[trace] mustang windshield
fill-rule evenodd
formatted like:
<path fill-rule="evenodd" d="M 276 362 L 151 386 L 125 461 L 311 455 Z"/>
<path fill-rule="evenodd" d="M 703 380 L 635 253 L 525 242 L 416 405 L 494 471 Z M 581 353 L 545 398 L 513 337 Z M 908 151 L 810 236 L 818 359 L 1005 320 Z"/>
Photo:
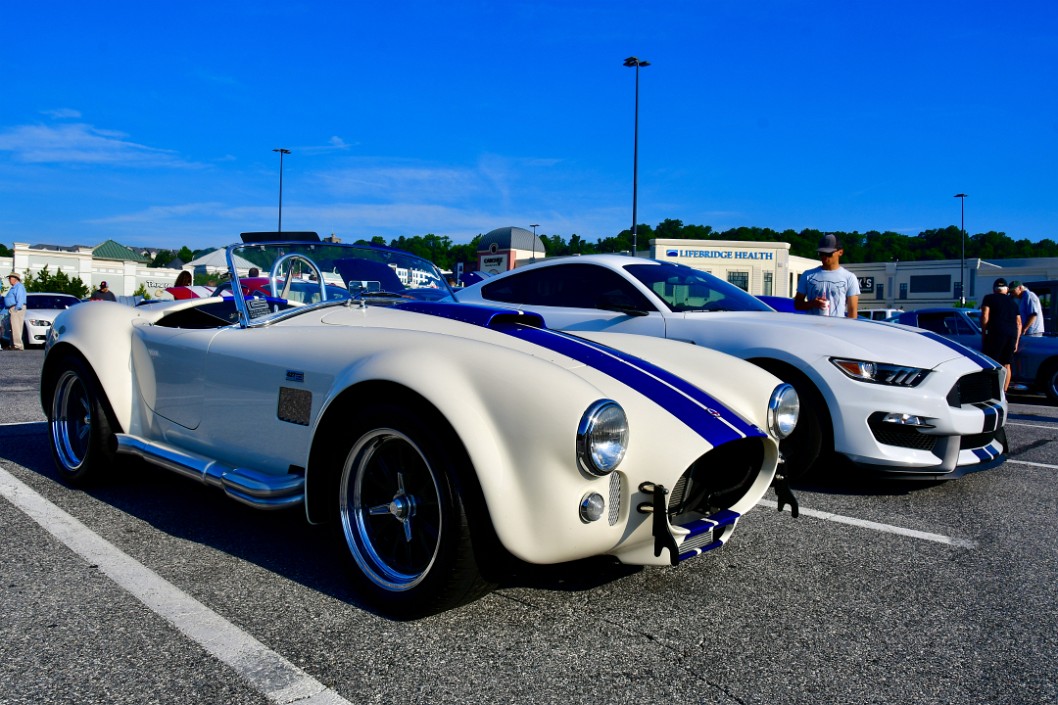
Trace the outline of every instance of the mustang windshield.
<path fill-rule="evenodd" d="M 663 263 L 625 265 L 626 270 L 664 301 L 673 312 L 705 311 L 774 311 L 767 304 L 739 288 L 710 274 L 682 265 Z"/>
<path fill-rule="evenodd" d="M 276 242 L 236 244 L 228 248 L 229 283 L 222 286 L 235 290 L 242 289 L 246 317 L 257 324 L 295 308 L 338 301 L 360 300 L 376 303 L 398 302 L 406 299 L 435 300 L 451 297 L 451 292 L 444 277 L 435 265 L 410 253 L 385 247 L 365 245 L 346 245 L 321 242 Z"/>

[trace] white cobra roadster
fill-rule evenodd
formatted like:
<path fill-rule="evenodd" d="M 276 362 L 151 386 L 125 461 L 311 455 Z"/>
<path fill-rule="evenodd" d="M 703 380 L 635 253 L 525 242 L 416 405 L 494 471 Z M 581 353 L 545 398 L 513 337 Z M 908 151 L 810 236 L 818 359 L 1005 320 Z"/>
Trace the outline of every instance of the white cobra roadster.
<path fill-rule="evenodd" d="M 279 234 L 257 234 L 227 249 L 231 286 L 224 295 L 130 307 L 102 302 L 72 308 L 60 315 L 49 335 L 41 382 L 42 404 L 49 421 L 52 452 L 60 475 L 71 484 L 87 483 L 124 457 L 135 456 L 220 489 L 234 499 L 260 509 L 303 507 L 309 521 L 333 524 L 363 606 L 394 618 L 413 618 L 458 606 L 487 592 L 495 584 L 489 569 L 507 553 L 529 563 L 550 564 L 606 554 L 631 565 L 674 564 L 724 544 L 739 518 L 758 502 L 777 476 L 778 444 L 795 426 L 800 405 L 793 387 L 751 364 L 724 354 L 645 336 L 593 333 L 576 336 L 546 329 L 539 316 L 496 307 L 474 307 L 436 300 L 450 293 L 434 264 L 389 248 L 327 244 L 307 232 L 301 240 L 273 241 Z M 268 285 L 240 286 L 253 266 Z"/>

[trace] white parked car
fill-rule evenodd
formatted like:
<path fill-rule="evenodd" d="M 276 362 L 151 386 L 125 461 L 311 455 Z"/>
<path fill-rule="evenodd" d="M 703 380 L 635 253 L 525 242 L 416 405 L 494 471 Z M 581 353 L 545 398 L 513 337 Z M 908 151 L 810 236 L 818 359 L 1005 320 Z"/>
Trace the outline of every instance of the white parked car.
<path fill-rule="evenodd" d="M 27 305 L 23 324 L 24 328 L 21 332 L 24 346 L 43 346 L 55 317 L 61 312 L 81 302 L 76 296 L 60 293 L 29 292 L 27 296 Z M 4 318 L 2 336 L 6 345 L 10 344 L 12 333 L 10 329 L 10 318 Z"/>
<path fill-rule="evenodd" d="M 779 460 L 778 442 L 795 426 L 798 406 L 793 387 L 737 358 L 668 341 L 592 332 L 577 336 L 546 329 L 538 316 L 496 307 L 471 307 L 433 300 L 449 288 L 433 264 L 393 249 L 323 243 L 316 241 L 250 242 L 227 249 L 232 288 L 245 294 L 160 302 L 134 308 L 104 301 L 73 307 L 58 318 L 49 339 L 39 385 L 58 474 L 72 484 L 87 482 L 130 454 L 216 487 L 249 506 L 265 509 L 297 507 L 313 522 L 329 522 L 346 551 L 357 591 L 367 606 L 402 618 L 454 607 L 485 592 L 496 555 L 508 552 L 530 563 L 549 564 L 605 554 L 634 565 L 673 565 L 721 545 L 774 481 Z M 261 287 L 244 286 L 233 263 L 250 260 L 267 274 Z M 319 283 L 311 300 L 293 286 L 308 274 Z M 345 288 L 326 284 L 325 272 L 339 272 Z"/>
<path fill-rule="evenodd" d="M 473 304 L 509 305 L 541 314 L 548 326 L 576 333 L 602 331 L 645 334 L 712 348 L 749 360 L 795 386 L 801 399 L 802 413 L 797 430 L 782 443 L 788 474 L 794 477 L 819 465 L 835 451 L 863 468 L 914 478 L 941 479 L 991 467 L 1004 461 L 1006 405 L 999 366 L 957 344 L 892 324 L 777 312 L 746 292 L 705 272 L 677 264 L 618 255 L 597 255 L 554 259 L 499 274 L 456 293 L 458 301 Z"/>

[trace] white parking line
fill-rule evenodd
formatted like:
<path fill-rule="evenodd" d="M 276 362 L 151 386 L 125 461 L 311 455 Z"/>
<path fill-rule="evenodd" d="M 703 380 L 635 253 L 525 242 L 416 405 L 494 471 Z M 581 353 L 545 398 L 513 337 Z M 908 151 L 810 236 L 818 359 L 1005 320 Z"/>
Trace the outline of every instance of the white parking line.
<path fill-rule="evenodd" d="M 1050 469 L 1054 469 L 1058 470 L 1058 466 L 1049 464 L 1038 463 L 1027 461 L 1013 459 L 1009 459 L 1005 462 L 1010 463 L 1021 464 L 1030 466 Z"/>
<path fill-rule="evenodd" d="M 1015 426 L 1031 428 L 1035 428 L 1051 430 L 1055 429 L 1055 425 L 1042 425 L 1008 421 L 1005 425 L 1008 426 Z"/>
<path fill-rule="evenodd" d="M 801 507 L 799 509 L 801 514 L 815 518 L 903 536 L 940 543 L 963 548 L 974 548 L 978 545 L 976 541 L 955 538 L 943 535 L 915 530 L 897 526 L 879 523 Z M 760 500 L 757 504 L 774 508 L 778 506 L 776 501 L 766 500 Z"/>
<path fill-rule="evenodd" d="M 248 634 L 129 556 L 0 467 L 0 494 L 64 544 L 102 571 L 120 586 L 218 659 L 232 668 L 257 691 L 274 703 L 282 705 L 293 703 L 312 705 L 351 705 L 348 701 Z"/>

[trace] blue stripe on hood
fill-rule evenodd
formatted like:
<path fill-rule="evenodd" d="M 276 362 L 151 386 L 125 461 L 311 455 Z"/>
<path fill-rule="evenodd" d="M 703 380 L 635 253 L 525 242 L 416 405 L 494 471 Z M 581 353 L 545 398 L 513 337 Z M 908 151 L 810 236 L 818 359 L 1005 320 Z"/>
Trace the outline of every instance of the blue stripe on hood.
<path fill-rule="evenodd" d="M 615 349 L 562 332 L 547 329 L 539 315 L 515 310 L 439 302 L 414 302 L 401 303 L 395 308 L 448 318 L 489 328 L 572 358 L 608 375 L 650 399 L 677 418 L 714 446 L 748 437 L 765 437 L 765 432 L 745 421 L 714 398 L 680 377 L 646 361 Z"/>
<path fill-rule="evenodd" d="M 919 334 L 929 338 L 967 357 L 984 369 L 995 369 L 999 367 L 997 363 L 989 357 L 969 347 L 931 331 L 921 330 Z"/>

